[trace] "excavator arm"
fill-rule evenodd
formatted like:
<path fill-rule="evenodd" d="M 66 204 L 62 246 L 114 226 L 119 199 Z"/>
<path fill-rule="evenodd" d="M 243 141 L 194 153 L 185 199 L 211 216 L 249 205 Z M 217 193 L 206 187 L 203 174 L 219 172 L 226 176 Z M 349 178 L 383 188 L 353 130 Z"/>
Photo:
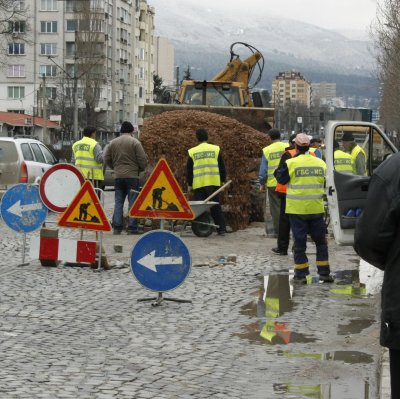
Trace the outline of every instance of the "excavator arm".
<path fill-rule="evenodd" d="M 221 71 L 211 79 L 211 81 L 236 82 L 240 82 L 245 88 L 249 88 L 249 82 L 253 71 L 258 62 L 262 57 L 261 53 L 256 52 L 243 61 L 237 57 L 229 62 L 224 70 Z"/>

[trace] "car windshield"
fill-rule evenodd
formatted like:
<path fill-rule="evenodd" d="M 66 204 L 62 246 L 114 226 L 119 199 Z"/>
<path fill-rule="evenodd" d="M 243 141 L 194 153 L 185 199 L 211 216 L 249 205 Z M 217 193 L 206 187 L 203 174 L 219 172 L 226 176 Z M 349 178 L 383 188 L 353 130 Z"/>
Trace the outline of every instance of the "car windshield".
<path fill-rule="evenodd" d="M 227 85 L 223 87 L 222 85 L 214 84 L 214 86 L 206 86 L 206 105 L 221 106 L 240 106 L 240 98 L 238 88 L 233 86 Z M 187 86 L 184 100 L 184 104 L 195 105 L 202 105 L 203 91 L 203 87 L 197 89 L 195 86 Z"/>

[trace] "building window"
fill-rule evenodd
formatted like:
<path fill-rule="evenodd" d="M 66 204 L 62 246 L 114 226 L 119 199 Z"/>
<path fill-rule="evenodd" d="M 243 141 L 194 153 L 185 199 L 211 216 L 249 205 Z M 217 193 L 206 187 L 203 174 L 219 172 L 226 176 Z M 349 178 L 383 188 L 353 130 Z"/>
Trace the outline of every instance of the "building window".
<path fill-rule="evenodd" d="M 144 69 L 145 68 L 141 67 L 139 69 L 139 77 L 140 79 L 144 79 Z"/>
<path fill-rule="evenodd" d="M 8 77 L 25 77 L 25 65 L 9 65 L 8 68 Z"/>
<path fill-rule="evenodd" d="M 139 87 L 139 98 L 143 98 L 143 87 Z"/>
<path fill-rule="evenodd" d="M 9 49 L 8 54 L 11 55 L 24 55 L 25 53 L 25 44 L 23 43 L 10 43 L 9 45 Z"/>
<path fill-rule="evenodd" d="M 139 56 L 139 60 L 144 60 L 145 58 L 145 52 L 144 48 L 141 48 L 140 51 Z"/>
<path fill-rule="evenodd" d="M 76 53 L 76 43 L 74 42 L 66 42 L 66 56 L 69 57 L 74 57 Z"/>
<path fill-rule="evenodd" d="M 57 90 L 55 87 L 46 87 L 46 98 L 54 100 L 56 98 Z"/>
<path fill-rule="evenodd" d="M 16 11 L 21 11 L 25 10 L 25 1 L 23 0 L 16 0 L 15 2 L 14 0 L 14 4 L 13 2 L 15 8 L 13 9 Z"/>
<path fill-rule="evenodd" d="M 56 76 L 57 71 L 57 67 L 54 65 L 40 65 L 39 71 L 39 75 L 41 76 L 45 76 L 52 77 Z"/>
<path fill-rule="evenodd" d="M 66 0 L 66 12 L 77 12 L 77 1 L 75 0 Z"/>
<path fill-rule="evenodd" d="M 57 33 L 57 21 L 41 21 L 41 33 Z"/>
<path fill-rule="evenodd" d="M 40 7 L 40 11 L 57 11 L 57 1 L 59 0 L 41 0 Z"/>
<path fill-rule="evenodd" d="M 57 48 L 56 43 L 42 43 L 41 46 L 41 55 L 56 55 L 57 53 Z"/>
<path fill-rule="evenodd" d="M 77 31 L 77 20 L 66 20 L 66 31 L 70 31 L 69 32 L 73 31 L 73 32 Z"/>
<path fill-rule="evenodd" d="M 9 86 L 8 89 L 8 98 L 16 99 L 20 99 L 25 97 L 25 87 L 21 86 Z"/>
<path fill-rule="evenodd" d="M 9 21 L 9 31 L 13 33 L 25 33 L 26 31 L 26 22 L 24 21 Z"/>

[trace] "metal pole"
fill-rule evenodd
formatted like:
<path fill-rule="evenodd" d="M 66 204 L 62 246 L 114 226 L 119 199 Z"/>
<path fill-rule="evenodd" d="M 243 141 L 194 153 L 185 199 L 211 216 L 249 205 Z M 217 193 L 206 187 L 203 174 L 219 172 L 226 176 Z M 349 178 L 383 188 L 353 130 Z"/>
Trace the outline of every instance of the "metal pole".
<path fill-rule="evenodd" d="M 44 73 L 42 76 L 43 80 L 42 94 L 42 98 L 43 104 L 42 102 L 43 108 L 43 121 L 42 140 L 43 142 L 47 143 L 47 107 L 46 88 L 46 81 Z"/>
<path fill-rule="evenodd" d="M 78 88 L 77 82 L 76 71 L 75 70 L 74 83 L 74 88 L 73 86 L 74 92 L 74 100 L 73 119 L 73 136 L 74 134 L 73 141 L 74 141 L 79 139 L 78 132 Z M 76 63 L 75 66 L 76 68 Z"/>

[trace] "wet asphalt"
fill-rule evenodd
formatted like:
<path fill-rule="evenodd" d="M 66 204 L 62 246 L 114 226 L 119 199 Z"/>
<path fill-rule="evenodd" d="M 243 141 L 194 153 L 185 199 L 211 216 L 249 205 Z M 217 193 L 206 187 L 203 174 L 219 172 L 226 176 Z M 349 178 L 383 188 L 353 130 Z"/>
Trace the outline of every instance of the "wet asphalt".
<path fill-rule="evenodd" d="M 295 286 L 291 284 L 292 256 L 278 256 L 270 252 L 276 241 L 265 236 L 263 224 L 255 223 L 247 229 L 220 237 L 215 234 L 207 238 L 195 237 L 188 227 L 180 236 L 189 249 L 192 259 L 191 273 L 176 290 L 164 293 L 164 297 L 190 300 L 191 304 L 165 301 L 159 306 L 151 306 L 154 301 L 142 302 L 138 300 L 155 296 L 135 279 L 130 268 L 131 251 L 140 236 L 104 234 L 103 242 L 112 270 L 96 272 L 88 266 L 69 266 L 43 267 L 38 260 L 31 260 L 29 265 L 21 267 L 23 235 L 9 229 L 2 223 L 0 227 L 0 267 L 2 286 L 0 293 L 0 398 L 295 398 L 360 399 L 381 397 L 381 369 L 382 349 L 379 345 L 379 293 L 381 276 L 376 270 L 362 263 L 351 248 L 337 246 L 329 239 L 331 266 L 336 281 L 332 284 L 321 284 L 317 279 L 315 266 L 311 267 L 312 276 L 307 285 Z M 59 237 L 80 238 L 79 230 L 60 229 Z M 112 192 L 106 194 L 105 210 L 109 216 L 112 212 Z M 314 266 L 315 250 L 310 242 L 310 263 Z M 84 232 L 84 239 L 94 239 L 94 232 Z M 47 225 L 51 227 L 56 219 L 52 214 Z"/>

